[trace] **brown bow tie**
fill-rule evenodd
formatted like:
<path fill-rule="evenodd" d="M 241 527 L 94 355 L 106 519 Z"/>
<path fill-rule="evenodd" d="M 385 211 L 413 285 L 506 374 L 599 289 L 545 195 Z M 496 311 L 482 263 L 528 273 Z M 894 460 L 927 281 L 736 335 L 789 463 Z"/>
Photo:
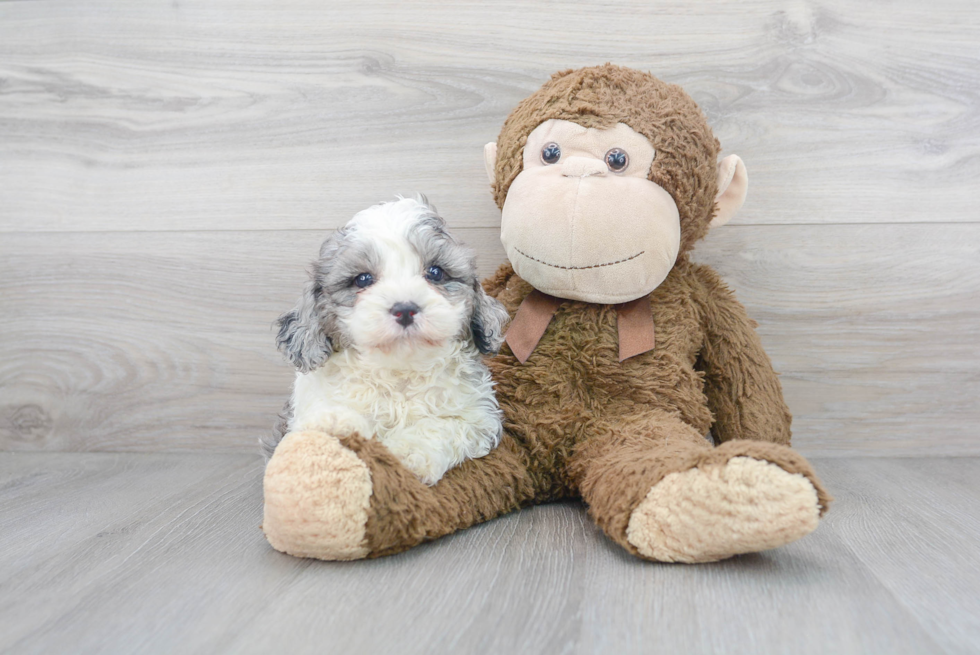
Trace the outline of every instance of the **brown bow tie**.
<path fill-rule="evenodd" d="M 522 363 L 526 362 L 542 337 L 563 300 L 534 290 L 522 302 L 505 336 L 506 341 L 517 359 Z M 631 302 L 615 305 L 617 311 L 619 343 L 619 362 L 653 349 L 655 344 L 655 333 L 649 297 L 645 296 Z"/>

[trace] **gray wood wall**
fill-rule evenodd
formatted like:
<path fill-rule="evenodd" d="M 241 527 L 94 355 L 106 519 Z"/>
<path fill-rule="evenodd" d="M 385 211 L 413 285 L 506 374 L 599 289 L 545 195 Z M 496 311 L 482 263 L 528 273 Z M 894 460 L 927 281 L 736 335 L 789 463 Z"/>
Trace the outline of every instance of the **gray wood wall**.
<path fill-rule="evenodd" d="M 293 303 L 320 239 L 359 209 L 399 193 L 425 192 L 479 255 L 484 273 L 504 260 L 481 154 L 511 108 L 556 70 L 611 61 L 645 69 L 686 88 L 705 109 L 725 150 L 740 154 L 750 170 L 750 196 L 739 217 L 698 246 L 697 258 L 718 267 L 756 319 L 795 413 L 795 443 L 806 455 L 980 454 L 980 214 L 980 8 L 973 0 L 665 2 L 343 2 L 319 0 L 87 2 L 0 1 L 0 450 L 253 451 L 288 392 L 292 373 L 274 349 L 272 322 Z"/>

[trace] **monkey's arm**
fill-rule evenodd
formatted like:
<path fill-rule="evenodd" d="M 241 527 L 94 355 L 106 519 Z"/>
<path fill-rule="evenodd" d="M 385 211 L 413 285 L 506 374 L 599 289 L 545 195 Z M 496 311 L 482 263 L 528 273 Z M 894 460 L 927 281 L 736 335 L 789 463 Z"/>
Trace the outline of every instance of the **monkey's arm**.
<path fill-rule="evenodd" d="M 755 330 L 756 324 L 713 269 L 697 265 L 694 269 L 701 281 L 701 302 L 704 339 L 698 367 L 705 375 L 705 393 L 715 420 L 711 430 L 720 443 L 738 438 L 789 444 L 791 415 L 784 401 L 779 380 Z"/>

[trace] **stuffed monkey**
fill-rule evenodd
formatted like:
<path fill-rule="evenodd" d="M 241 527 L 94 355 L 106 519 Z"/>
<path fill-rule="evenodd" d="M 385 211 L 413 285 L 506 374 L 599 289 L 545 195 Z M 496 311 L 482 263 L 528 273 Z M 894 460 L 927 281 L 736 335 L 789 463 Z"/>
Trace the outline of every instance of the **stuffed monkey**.
<path fill-rule="evenodd" d="M 745 311 L 713 270 L 690 262 L 689 252 L 711 227 L 724 224 L 741 206 L 748 186 L 745 165 L 733 154 L 719 161 L 719 146 L 699 108 L 682 89 L 635 70 L 608 65 L 558 73 L 514 110 L 485 156 L 496 202 L 502 211 L 501 237 L 509 259 L 483 287 L 506 306 L 513 319 L 501 354 L 489 360 L 504 417 L 505 437 L 492 453 L 453 469 L 434 487 L 424 485 L 368 434 L 289 433 L 280 444 L 266 469 L 264 530 L 273 547 L 293 555 L 326 559 L 350 559 L 391 554 L 528 505 L 579 496 L 608 537 L 636 556 L 658 561 L 705 562 L 781 546 L 812 532 L 830 500 L 808 462 L 790 447 L 790 417 L 776 376 Z"/>

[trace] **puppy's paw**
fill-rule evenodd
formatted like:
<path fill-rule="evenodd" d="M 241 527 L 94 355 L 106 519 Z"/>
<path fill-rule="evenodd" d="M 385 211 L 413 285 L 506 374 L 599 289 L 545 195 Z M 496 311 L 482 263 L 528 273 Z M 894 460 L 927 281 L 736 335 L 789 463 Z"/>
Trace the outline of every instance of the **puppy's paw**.
<path fill-rule="evenodd" d="M 435 485 L 443 476 L 447 469 L 444 467 L 435 465 L 420 454 L 416 453 L 412 453 L 400 459 L 404 465 L 418 477 L 425 484 L 429 486 Z"/>
<path fill-rule="evenodd" d="M 786 471 L 774 464 L 744 456 L 731 459 L 725 465 L 700 468 L 669 474 L 651 489 L 647 496 L 631 514 L 626 536 L 643 556 L 660 561 L 695 563 L 715 561 L 736 555 L 775 548 L 799 539 L 817 527 L 820 511 L 817 491 L 805 476 Z"/>
<path fill-rule="evenodd" d="M 294 418 L 290 425 L 290 430 L 294 432 L 319 431 L 337 437 L 347 437 L 355 434 L 367 439 L 371 438 L 373 431 L 368 421 L 360 414 L 346 407 L 330 407 L 315 410 Z"/>
<path fill-rule="evenodd" d="M 399 440 L 382 441 L 390 452 L 398 458 L 404 467 L 413 473 L 425 484 L 429 486 L 435 485 L 445 474 L 450 467 L 450 463 L 445 460 L 439 453 L 426 452 L 417 444 L 406 443 Z"/>

